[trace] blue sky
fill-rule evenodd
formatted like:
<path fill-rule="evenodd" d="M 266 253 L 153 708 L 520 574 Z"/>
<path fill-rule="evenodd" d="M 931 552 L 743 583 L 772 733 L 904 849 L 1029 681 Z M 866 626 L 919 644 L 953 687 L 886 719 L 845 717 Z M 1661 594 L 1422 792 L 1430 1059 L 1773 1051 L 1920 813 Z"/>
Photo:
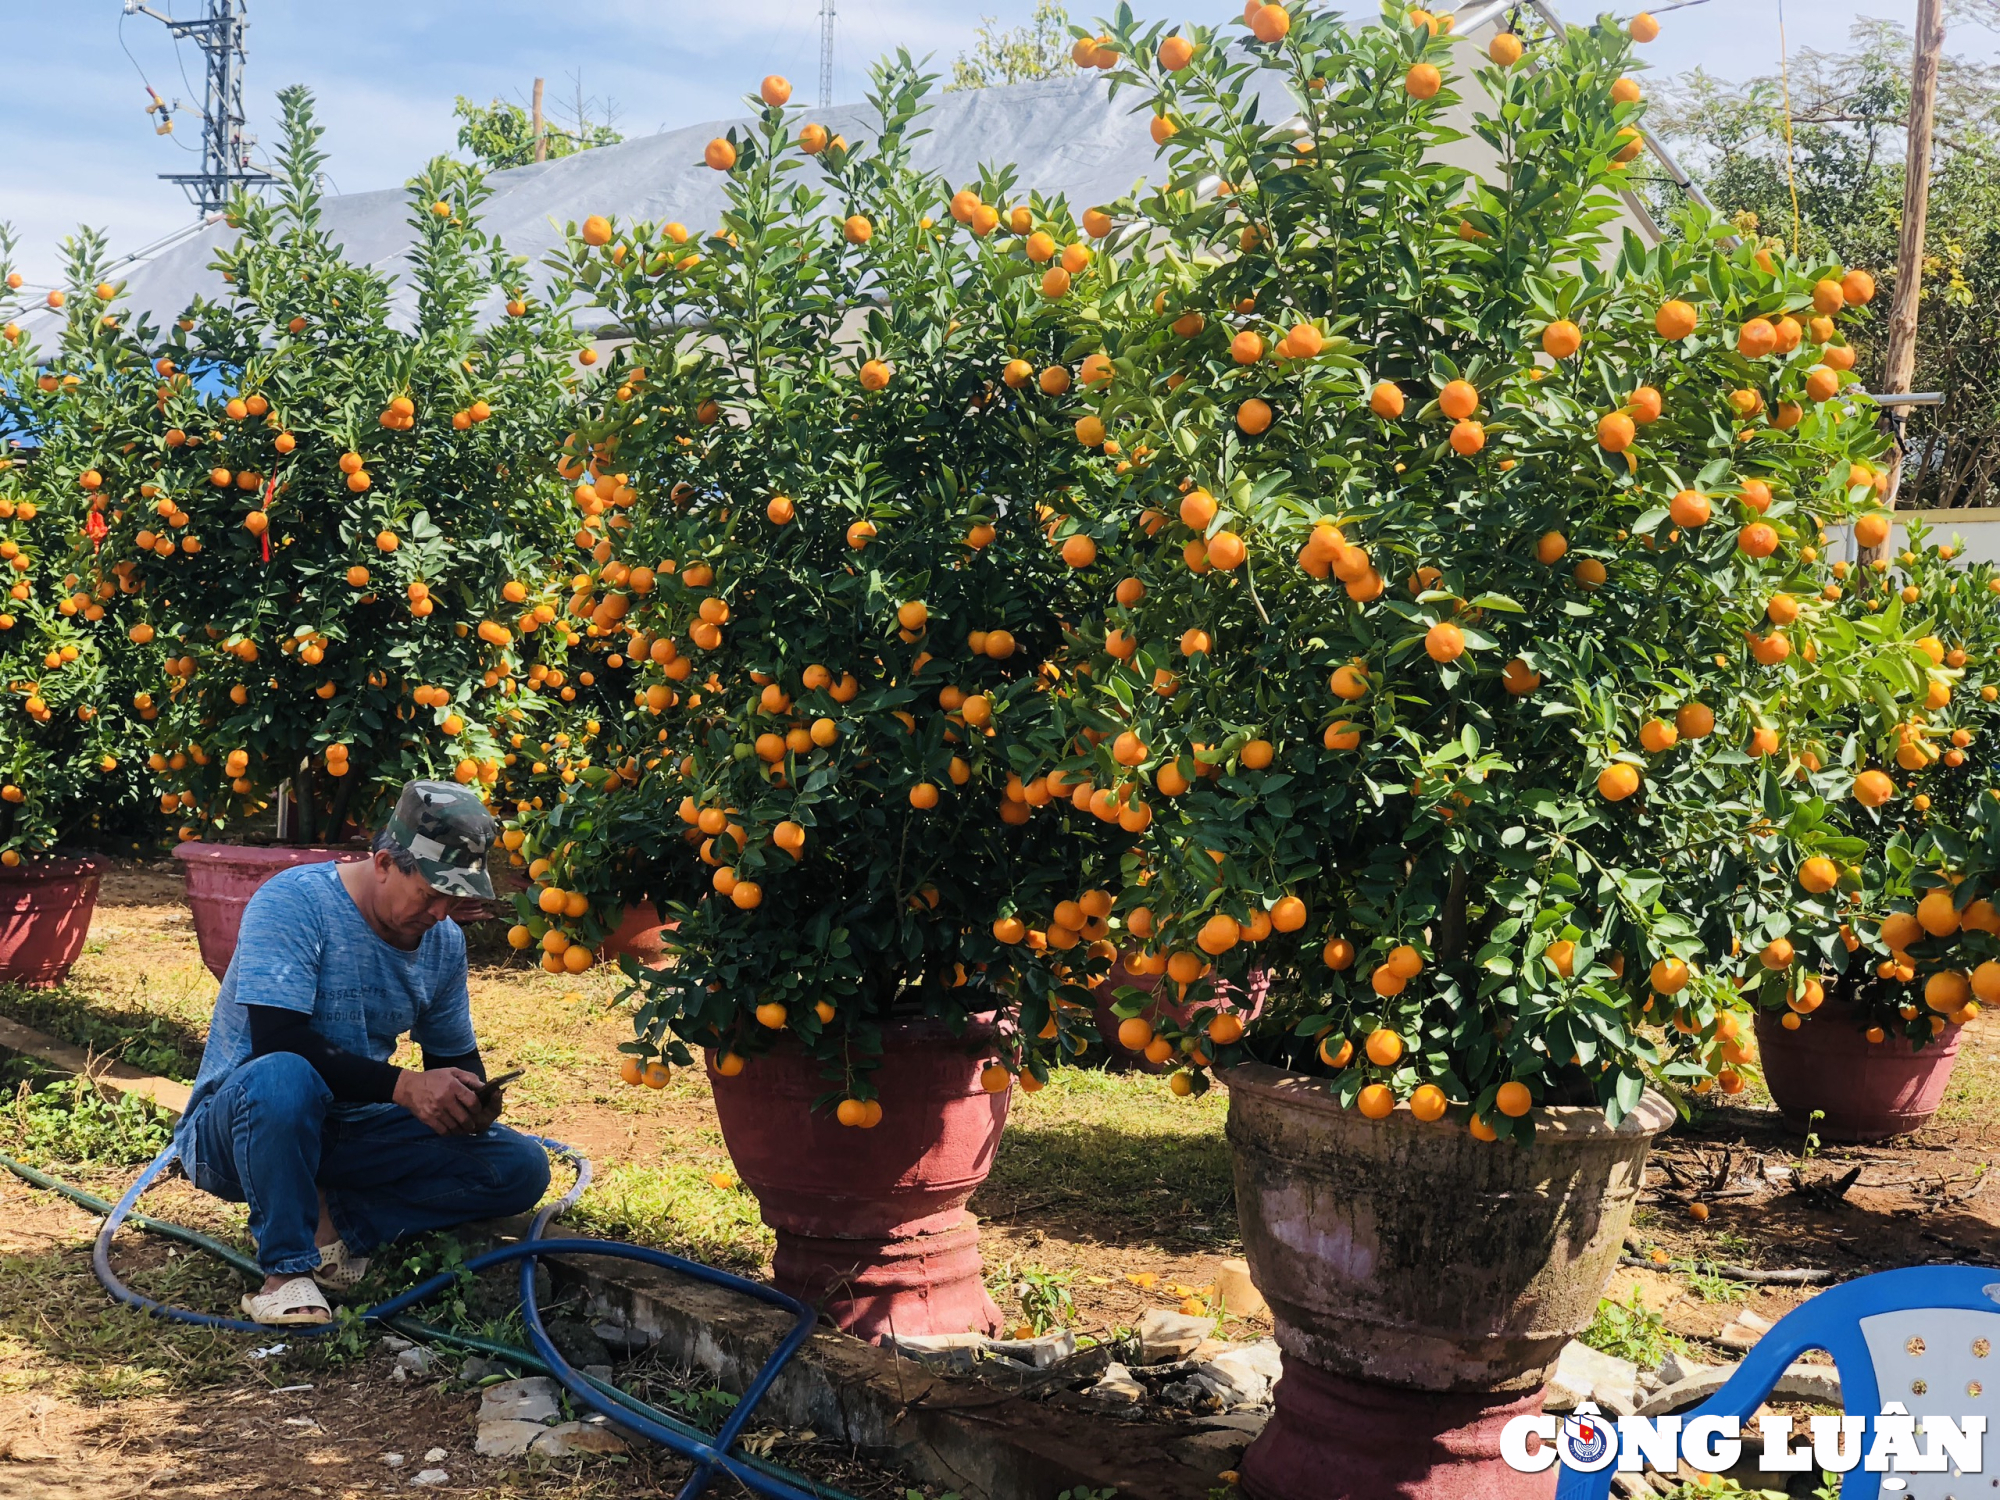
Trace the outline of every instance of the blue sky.
<path fill-rule="evenodd" d="M 578 75 L 588 95 L 617 103 L 621 129 L 634 135 L 740 113 L 739 95 L 768 72 L 784 73 L 807 99 L 816 91 L 819 0 L 569 0 L 250 0 L 248 95 L 252 128 L 270 145 L 275 90 L 298 81 L 316 90 L 335 185 L 350 192 L 398 185 L 431 154 L 452 149 L 454 96 L 526 98 L 533 76 L 546 76 L 551 97 L 567 95 Z M 184 43 L 179 61 L 163 27 L 141 15 L 121 18 L 121 0 L 0 0 L 0 37 L 11 63 L 0 99 L 0 214 L 21 233 L 20 264 L 32 282 L 54 276 L 56 243 L 80 221 L 109 230 L 115 249 L 132 249 L 186 222 L 192 212 L 176 187 L 156 180 L 158 172 L 188 170 L 193 158 L 177 144 L 198 138 L 199 53 Z M 838 0 L 835 98 L 858 97 L 869 59 L 897 46 L 934 54 L 940 67 L 969 45 L 982 14 L 1010 25 L 1025 20 L 1034 0 Z M 1713 0 L 1663 16 L 1666 32 L 1645 53 L 1654 67 L 1674 73 L 1699 64 L 1730 78 L 1774 70 L 1778 55 L 1778 0 Z M 1838 42 L 1856 14 L 1912 20 L 1916 0 L 1788 0 L 1793 44 Z M 172 140 L 153 135 L 140 70 L 161 93 L 191 106 Z M 1214 21 L 1235 8 L 1205 0 L 1198 7 L 1160 6 L 1158 12 Z M 1991 55 L 1993 35 L 1961 28 L 1952 45 Z M 155 10 L 198 14 L 198 0 L 155 0 Z M 1592 13 L 1593 0 L 1556 0 L 1572 20 Z M 1090 3 L 1072 3 L 1073 16 L 1097 13 Z"/>

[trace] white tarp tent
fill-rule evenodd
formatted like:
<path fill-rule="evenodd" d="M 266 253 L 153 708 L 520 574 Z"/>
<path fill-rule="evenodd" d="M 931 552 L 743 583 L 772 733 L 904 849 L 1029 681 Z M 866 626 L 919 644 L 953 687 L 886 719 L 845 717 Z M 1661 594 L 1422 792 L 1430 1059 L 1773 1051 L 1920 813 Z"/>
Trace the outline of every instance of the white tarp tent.
<path fill-rule="evenodd" d="M 987 89 L 937 94 L 916 128 L 929 132 L 911 144 L 914 163 L 956 187 L 976 180 L 980 165 L 1014 164 L 1019 191 L 1066 196 L 1074 211 L 1119 197 L 1139 182 L 1166 176 L 1139 97 L 1128 91 L 1114 101 L 1102 74 L 1088 72 L 1063 78 Z M 724 201 L 722 175 L 703 165 L 706 142 L 745 119 L 706 122 L 553 161 L 495 172 L 488 180 L 493 194 L 482 210 L 483 224 L 538 273 L 542 259 L 561 242 L 563 225 L 596 213 L 622 220 L 678 221 L 699 234 L 716 227 Z M 209 263 L 235 232 L 218 221 L 125 273 L 127 305 L 162 324 L 178 316 L 196 295 L 218 299 L 226 290 Z M 350 259 L 395 275 L 404 269 L 413 238 L 407 194 L 400 189 L 332 196 L 323 204 L 323 223 Z M 1446 118 L 1470 137 L 1443 150 L 1440 157 L 1484 175 L 1497 165 L 1492 153 L 1471 132 L 1471 109 L 1462 102 Z M 849 105 L 807 115 L 857 143 L 874 135 L 879 122 L 868 105 Z M 1635 200 L 1628 199 L 1622 225 L 1654 243 L 1660 234 Z M 1266 119 L 1283 120 L 1293 108 L 1280 94 L 1265 100 Z M 45 315 L 28 329 L 46 343 L 51 320 Z M 1468 44 L 1482 46 L 1493 27 L 1477 26 Z M 1463 88 L 1476 95 L 1468 61 Z M 578 319 L 591 328 L 592 309 Z"/>

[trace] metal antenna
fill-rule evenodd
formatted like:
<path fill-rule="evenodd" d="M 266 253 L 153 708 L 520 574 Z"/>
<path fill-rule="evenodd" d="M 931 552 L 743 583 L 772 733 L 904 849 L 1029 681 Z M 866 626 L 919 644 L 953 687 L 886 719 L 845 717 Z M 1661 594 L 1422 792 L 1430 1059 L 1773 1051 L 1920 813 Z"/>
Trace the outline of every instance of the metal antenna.
<path fill-rule="evenodd" d="M 251 166 L 250 148 L 256 138 L 246 132 L 242 98 L 247 0 L 203 0 L 204 14 L 200 20 L 178 20 L 135 0 L 125 0 L 125 14 L 143 14 L 164 24 L 175 40 L 190 39 L 202 50 L 206 63 L 202 171 L 185 174 L 160 174 L 162 179 L 179 184 L 203 216 L 224 210 L 235 187 L 271 181 L 269 174 Z"/>
<path fill-rule="evenodd" d="M 821 25 L 819 106 L 823 109 L 830 108 L 832 103 L 835 0 L 821 0 L 820 15 Z"/>

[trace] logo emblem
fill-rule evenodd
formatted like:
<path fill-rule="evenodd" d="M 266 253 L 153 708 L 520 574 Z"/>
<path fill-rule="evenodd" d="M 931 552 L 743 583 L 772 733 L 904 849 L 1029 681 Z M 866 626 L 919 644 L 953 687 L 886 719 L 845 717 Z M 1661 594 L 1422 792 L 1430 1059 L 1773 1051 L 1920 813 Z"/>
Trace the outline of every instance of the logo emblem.
<path fill-rule="evenodd" d="M 1607 1467 L 1617 1457 L 1617 1431 L 1615 1425 L 1601 1414 L 1595 1403 L 1584 1402 L 1562 1421 L 1558 1436 L 1558 1446 L 1564 1468 L 1590 1473 Z"/>

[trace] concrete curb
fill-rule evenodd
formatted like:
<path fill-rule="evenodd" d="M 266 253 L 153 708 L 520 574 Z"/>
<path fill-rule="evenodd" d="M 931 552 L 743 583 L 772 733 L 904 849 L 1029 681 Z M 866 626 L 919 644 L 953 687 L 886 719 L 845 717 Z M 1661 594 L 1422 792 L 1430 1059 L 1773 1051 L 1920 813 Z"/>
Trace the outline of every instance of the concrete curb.
<path fill-rule="evenodd" d="M 118 1092 L 143 1095 L 168 1114 L 178 1117 L 185 1109 L 190 1093 L 189 1086 L 141 1072 L 127 1065 L 93 1056 L 86 1050 L 48 1036 L 4 1017 L 0 1017 L 0 1047 L 36 1058 L 59 1070 L 86 1076 Z"/>
<path fill-rule="evenodd" d="M 1206 1500 L 1235 1457 L 1215 1452 L 1208 1423 L 1126 1422 L 1096 1410 L 1069 1391 L 1033 1401 L 975 1379 L 943 1375 L 894 1352 L 824 1328 L 795 1356 L 759 1408 L 757 1419 L 890 1456 L 925 1482 L 949 1486 L 972 1500 L 1048 1500 L 1077 1485 L 1155 1500 Z M 605 1270 L 574 1257 L 549 1257 L 552 1276 L 586 1290 L 590 1317 L 618 1322 L 658 1340 L 666 1357 L 707 1372 L 725 1390 L 741 1391 L 792 1323 L 784 1312 L 661 1269 L 623 1265 Z"/>
<path fill-rule="evenodd" d="M 1639 1407 L 1639 1415 L 1651 1417 L 1689 1408 L 1713 1396 L 1736 1372 L 1738 1365 L 1706 1367 L 1698 1373 L 1654 1393 Z M 1799 1363 L 1790 1366 L 1781 1374 L 1766 1399 L 1792 1399 L 1839 1406 L 1842 1400 L 1840 1376 L 1835 1366 Z"/>

